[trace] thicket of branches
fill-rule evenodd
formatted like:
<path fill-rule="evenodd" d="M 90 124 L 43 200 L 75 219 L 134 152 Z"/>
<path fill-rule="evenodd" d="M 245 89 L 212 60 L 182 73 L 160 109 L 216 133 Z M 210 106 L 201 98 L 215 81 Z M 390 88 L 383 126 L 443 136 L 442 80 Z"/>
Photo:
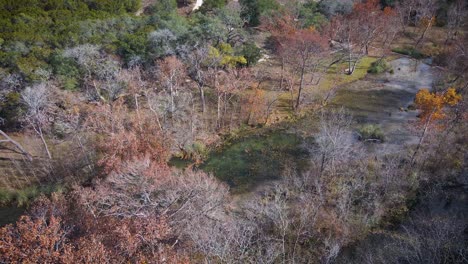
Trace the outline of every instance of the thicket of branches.
<path fill-rule="evenodd" d="M 466 186 L 466 146 L 468 38 L 465 34 L 466 6 L 463 1 L 408 0 L 394 1 L 256 1 L 208 1 L 197 11 L 181 16 L 177 8 L 194 2 L 163 0 L 148 6 L 136 1 L 30 1 L 1 1 L 0 23 L 6 25 L 0 31 L 0 83 L 1 147 L 8 151 L 18 177 L 27 179 L 16 185 L 52 184 L 65 187 L 65 191 L 39 196 L 16 223 L 0 228 L 0 263 L 335 263 L 464 263 L 468 261 L 464 219 L 415 208 L 430 208 L 422 200 L 445 195 L 446 188 Z M 433 90 L 420 90 L 413 105 L 419 110 L 418 124 L 414 124 L 419 140 L 415 147 L 389 153 L 372 151 L 365 142 L 359 141 L 352 129 L 353 119 L 347 110 L 325 107 L 337 86 L 323 94 L 305 94 L 305 89 L 318 87 L 333 67 L 343 66 L 339 73 L 353 75 L 361 59 L 373 52 L 384 58 L 399 37 L 411 36 L 413 50 L 423 50 L 425 42 L 434 26 L 445 26 L 443 46 L 430 55 L 443 72 Z M 207 156 L 207 146 L 220 145 L 222 136 L 240 128 L 271 125 L 272 108 L 283 98 L 267 96 L 285 91 L 289 92 L 287 111 L 298 116 L 307 112 L 318 124 L 304 132 L 315 140 L 307 146 L 310 156 L 308 167 L 303 172 L 291 166 L 277 172 L 280 179 L 243 198 L 232 195 L 226 184 L 196 168 Z M 262 34 L 268 34 L 268 51 L 281 70 L 275 75 L 256 65 L 266 52 L 250 39 Z M 195 164 L 184 170 L 169 167 L 168 160 L 175 154 Z M 18 133 L 36 138 L 39 143 L 29 146 L 17 141 Z M 355 248 L 355 254 L 347 255 L 347 248 Z"/>

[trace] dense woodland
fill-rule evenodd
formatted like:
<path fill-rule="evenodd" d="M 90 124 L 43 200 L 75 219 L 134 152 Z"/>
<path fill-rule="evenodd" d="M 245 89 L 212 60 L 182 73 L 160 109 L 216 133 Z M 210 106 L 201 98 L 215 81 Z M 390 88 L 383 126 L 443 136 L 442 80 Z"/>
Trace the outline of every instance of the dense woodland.
<path fill-rule="evenodd" d="M 463 0 L 205 0 L 198 9 L 193 0 L 0 0 L 0 263 L 403 263 L 468 263 L 468 111 L 468 3 Z"/>

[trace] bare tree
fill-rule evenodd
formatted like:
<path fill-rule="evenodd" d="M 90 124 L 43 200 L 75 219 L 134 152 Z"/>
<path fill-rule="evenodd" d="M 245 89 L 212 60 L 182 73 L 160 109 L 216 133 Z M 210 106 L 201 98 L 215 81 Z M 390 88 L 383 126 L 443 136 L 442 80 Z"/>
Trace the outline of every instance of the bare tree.
<path fill-rule="evenodd" d="M 81 67 L 84 71 L 84 82 L 86 87 L 91 88 L 92 89 L 88 91 L 92 97 L 100 100 L 104 102 L 112 102 L 121 97 L 125 87 L 119 82 L 118 78 L 121 68 L 119 62 L 113 59 L 101 51 L 99 46 L 87 44 L 84 44 L 64 51 L 63 56 L 74 59 Z"/>
<path fill-rule="evenodd" d="M 458 0 L 453 3 L 450 6 L 447 13 L 447 37 L 445 43 L 447 45 L 448 41 L 453 40 L 459 35 L 459 31 L 466 23 L 466 18 L 468 14 L 466 5 L 465 1 L 461 0 Z"/>
<path fill-rule="evenodd" d="M 338 161 L 345 162 L 349 157 L 353 148 L 354 139 L 350 130 L 351 120 L 351 116 L 343 109 L 338 110 L 333 110 L 329 112 L 322 111 L 320 119 L 320 129 L 315 138 L 316 138 L 317 149 L 315 150 L 320 158 L 319 165 L 321 176 L 326 169 L 329 169 L 333 171 L 335 166 Z"/>
<path fill-rule="evenodd" d="M 423 29 L 421 34 L 416 43 L 416 48 L 421 44 L 430 28 L 435 24 L 436 17 L 436 13 L 439 7 L 439 1 L 435 0 L 419 0 L 418 3 L 418 9 L 416 12 L 416 18 L 418 22 L 418 25 L 422 27 Z"/>
<path fill-rule="evenodd" d="M 282 47 L 283 56 L 286 58 L 286 62 L 291 65 L 294 70 L 299 76 L 299 85 L 294 107 L 297 111 L 299 108 L 302 98 L 301 96 L 303 92 L 305 77 L 306 73 L 312 73 L 313 77 L 323 69 L 322 65 L 327 47 L 325 39 L 318 33 L 314 31 L 304 30 L 300 30 L 286 37 L 286 41 Z M 316 78 L 317 85 L 321 78 Z M 314 82 L 313 78 L 310 82 Z"/>
<path fill-rule="evenodd" d="M 330 28 L 330 39 L 336 54 L 341 54 L 342 58 L 337 61 L 341 61 L 342 60 L 347 62 L 348 66 L 346 73 L 350 75 L 354 72 L 356 66 L 362 57 L 364 56 L 363 47 L 358 44 L 363 43 L 359 39 L 359 30 L 358 21 L 353 19 L 348 19 L 345 17 L 336 17 L 331 21 Z"/>
<path fill-rule="evenodd" d="M 197 84 L 199 91 L 200 99 L 202 107 L 202 112 L 205 113 L 206 109 L 205 94 L 204 87 L 207 81 L 207 74 L 205 70 L 203 65 L 208 57 L 208 49 L 204 47 L 201 47 L 196 49 L 188 55 L 189 73 L 191 77 Z"/>
<path fill-rule="evenodd" d="M 40 138 L 42 142 L 46 152 L 49 159 L 52 159 L 52 156 L 49 150 L 49 148 L 44 136 L 44 132 L 43 130 L 49 122 L 49 114 L 50 102 L 48 86 L 45 82 L 32 87 L 28 87 L 23 91 L 21 95 L 23 104 L 27 107 L 27 111 L 24 117 L 28 124 L 37 134 Z"/>
<path fill-rule="evenodd" d="M 169 112 L 173 113 L 176 109 L 175 97 L 178 95 L 180 87 L 181 87 L 181 83 L 185 75 L 185 67 L 181 61 L 174 56 L 165 58 L 160 64 L 161 72 L 161 79 L 162 85 L 168 92 L 170 96 L 170 107 Z"/>

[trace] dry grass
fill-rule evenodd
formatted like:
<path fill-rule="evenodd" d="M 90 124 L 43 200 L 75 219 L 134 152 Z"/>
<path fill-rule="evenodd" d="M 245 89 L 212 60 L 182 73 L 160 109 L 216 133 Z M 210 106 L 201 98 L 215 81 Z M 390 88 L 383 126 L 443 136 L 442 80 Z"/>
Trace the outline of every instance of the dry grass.
<path fill-rule="evenodd" d="M 255 66 L 256 70 L 263 72 L 264 75 L 270 77 L 262 83 L 261 88 L 264 89 L 269 102 L 275 101 L 270 120 L 273 124 L 294 118 L 295 113 L 292 108 L 293 103 L 297 95 L 296 91 L 293 92 L 280 89 L 280 83 L 281 69 L 280 64 L 276 58 L 272 58 L 268 61 Z M 371 64 L 379 58 L 374 57 L 363 57 L 357 65 L 355 72 L 351 75 L 347 75 L 344 70 L 346 67 L 345 63 L 332 66 L 320 79 L 318 84 L 310 82 L 312 75 L 308 73 L 305 77 L 304 97 L 307 102 L 320 102 L 326 94 L 333 88 L 357 81 L 362 79 L 367 75 L 367 71 Z M 306 104 L 302 107 L 303 112 L 314 106 L 314 103 L 310 104 Z"/>

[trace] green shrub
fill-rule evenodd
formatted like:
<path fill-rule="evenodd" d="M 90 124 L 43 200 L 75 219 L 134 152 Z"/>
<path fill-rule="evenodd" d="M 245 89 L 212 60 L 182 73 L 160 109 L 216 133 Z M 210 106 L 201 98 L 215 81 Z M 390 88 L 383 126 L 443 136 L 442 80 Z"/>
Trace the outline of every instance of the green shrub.
<path fill-rule="evenodd" d="M 261 49 L 254 43 L 252 42 L 246 42 L 248 43 L 244 44 L 240 53 L 242 53 L 240 55 L 244 57 L 247 61 L 247 66 L 252 66 L 254 65 L 261 59 L 262 55 Z"/>
<path fill-rule="evenodd" d="M 0 188 L 0 205 L 5 205 L 9 204 L 13 201 L 15 196 L 13 192 L 10 190 L 2 188 Z"/>
<path fill-rule="evenodd" d="M 60 193 L 64 191 L 64 189 L 61 185 L 57 185 L 51 184 L 52 185 L 36 186 L 31 186 L 21 189 L 15 190 L 11 190 L 3 188 L 0 188 L 0 205 L 2 206 L 16 204 L 16 206 L 21 207 L 26 206 L 33 200 L 37 197 L 42 194 L 48 195 L 59 192 Z"/>
<path fill-rule="evenodd" d="M 193 146 L 193 151 L 197 153 L 205 155 L 206 153 L 207 155 L 207 149 L 205 144 L 199 141 L 197 141 L 193 143 L 192 148 Z"/>
<path fill-rule="evenodd" d="M 32 187 L 29 187 L 16 191 L 15 198 L 18 207 L 26 206 L 29 202 L 40 194 L 40 192 L 39 188 L 35 186 L 30 186 Z"/>
<path fill-rule="evenodd" d="M 391 66 L 389 65 L 385 59 L 381 59 L 372 63 L 369 69 L 368 68 L 368 73 L 374 74 L 378 74 L 386 72 L 391 70 Z"/>
<path fill-rule="evenodd" d="M 15 126 L 20 123 L 19 122 L 19 116 L 21 112 L 21 97 L 19 93 L 17 92 L 11 92 L 7 94 L 6 94 L 4 98 L 0 103 L 0 115 L 4 120 L 4 125 L 7 127 L 11 127 Z"/>
<path fill-rule="evenodd" d="M 359 139 L 363 141 L 378 141 L 383 142 L 385 138 L 382 129 L 377 125 L 369 124 L 361 127 L 358 131 L 359 135 Z"/>
<path fill-rule="evenodd" d="M 79 83 L 77 79 L 76 78 L 63 76 L 58 76 L 57 79 L 60 83 L 63 89 L 66 90 L 73 91 L 77 90 Z"/>
<path fill-rule="evenodd" d="M 227 1 L 225 0 L 206 0 L 205 2 L 204 0 L 202 7 L 201 5 L 200 10 L 203 14 L 204 13 L 215 10 L 216 9 L 220 9 L 224 7 L 226 5 Z"/>
<path fill-rule="evenodd" d="M 270 11 L 275 10 L 279 10 L 280 6 L 276 0 L 240 0 L 239 2 L 242 7 L 241 17 L 249 21 L 248 22 L 250 26 L 256 26 L 260 25 L 260 19 L 262 15 L 264 15 Z"/>
<path fill-rule="evenodd" d="M 307 1 L 298 5 L 298 18 L 302 28 L 319 27 L 319 28 L 326 24 L 327 20 L 326 16 L 319 11 L 319 4 L 315 1 Z"/>
<path fill-rule="evenodd" d="M 205 159 L 208 155 L 208 150 L 205 144 L 199 141 L 195 141 L 194 143 L 186 147 L 185 149 L 188 155 L 188 157 L 184 157 L 182 158 L 190 159 L 196 161 L 200 161 Z"/>
<path fill-rule="evenodd" d="M 393 52 L 405 55 L 410 56 L 416 59 L 421 59 L 426 58 L 426 55 L 421 52 L 413 47 L 405 47 L 401 48 L 396 48 L 392 49 Z"/>
<path fill-rule="evenodd" d="M 80 70 L 78 65 L 75 60 L 71 58 L 67 58 L 59 54 L 56 54 L 51 57 L 50 64 L 52 66 L 53 72 L 54 74 L 70 78 L 79 78 L 81 74 L 80 75 Z"/>

